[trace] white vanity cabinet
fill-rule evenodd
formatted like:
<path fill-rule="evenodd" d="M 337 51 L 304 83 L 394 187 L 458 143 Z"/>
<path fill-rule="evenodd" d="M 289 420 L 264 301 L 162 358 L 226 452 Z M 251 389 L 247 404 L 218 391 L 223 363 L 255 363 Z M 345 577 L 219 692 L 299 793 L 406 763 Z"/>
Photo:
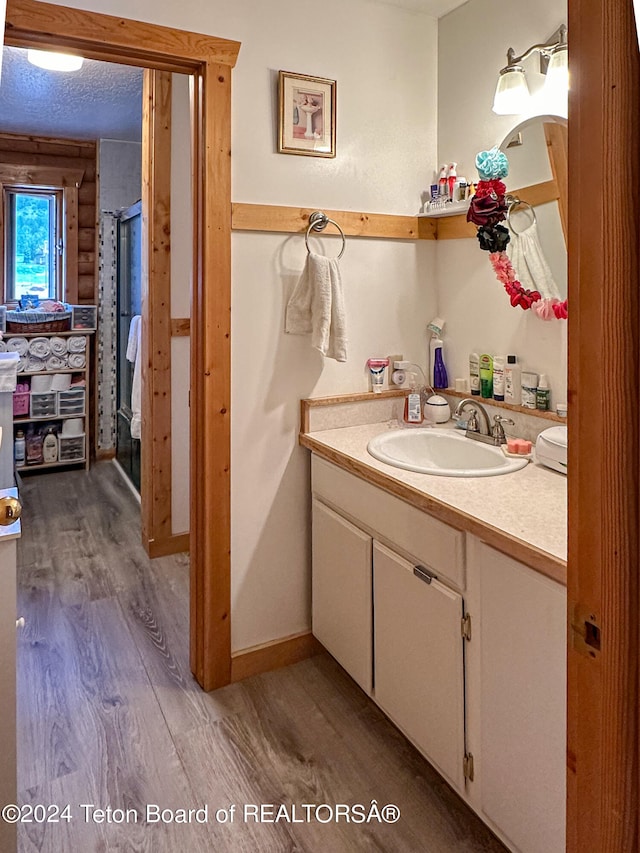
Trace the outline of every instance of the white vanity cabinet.
<path fill-rule="evenodd" d="M 566 588 L 469 535 L 467 605 L 474 616 L 472 641 L 468 647 L 468 668 L 471 681 L 469 703 L 469 745 L 475 757 L 477 783 L 471 792 L 476 809 L 508 840 L 512 849 L 528 853 L 562 853 L 565 849 L 566 662 Z"/>
<path fill-rule="evenodd" d="M 416 575 L 414 564 L 375 541 L 373 549 L 375 701 L 443 775 L 459 790 L 464 786 L 463 766 L 464 756 L 464 665 L 461 627 L 463 604 L 462 595 L 432 578 L 419 567 Z"/>
<path fill-rule="evenodd" d="M 314 456 L 312 460 L 313 506 L 313 633 L 447 780 L 514 853 L 560 853 L 565 850 L 566 658 L 566 588 L 540 573 L 342 469 Z"/>

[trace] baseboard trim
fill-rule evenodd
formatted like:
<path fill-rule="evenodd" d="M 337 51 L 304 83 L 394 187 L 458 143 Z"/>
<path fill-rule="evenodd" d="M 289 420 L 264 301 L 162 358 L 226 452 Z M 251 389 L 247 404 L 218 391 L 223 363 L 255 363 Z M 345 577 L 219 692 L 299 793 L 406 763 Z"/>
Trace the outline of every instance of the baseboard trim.
<path fill-rule="evenodd" d="M 309 632 L 293 635 L 239 651 L 232 654 L 231 670 L 231 681 L 236 682 L 252 676 L 267 672 L 299 662 L 322 652 L 323 648 L 319 641 Z"/>
<path fill-rule="evenodd" d="M 116 451 L 115 447 L 110 449 L 96 449 L 95 454 L 96 461 L 102 461 L 114 459 L 116 455 Z"/>
<path fill-rule="evenodd" d="M 189 552 L 190 544 L 190 534 L 188 533 L 174 535 L 166 539 L 160 540 L 149 540 L 146 544 L 146 550 L 151 559 L 179 553 Z"/>

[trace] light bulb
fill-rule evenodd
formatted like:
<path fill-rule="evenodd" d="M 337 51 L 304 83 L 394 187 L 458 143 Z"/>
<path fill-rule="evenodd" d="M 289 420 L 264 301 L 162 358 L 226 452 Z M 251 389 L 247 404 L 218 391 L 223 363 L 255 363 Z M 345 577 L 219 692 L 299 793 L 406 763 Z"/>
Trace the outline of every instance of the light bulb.
<path fill-rule="evenodd" d="M 514 64 L 501 70 L 497 85 L 494 99 L 493 112 L 499 115 L 510 115 L 521 114 L 526 111 L 530 95 L 523 68 Z"/>

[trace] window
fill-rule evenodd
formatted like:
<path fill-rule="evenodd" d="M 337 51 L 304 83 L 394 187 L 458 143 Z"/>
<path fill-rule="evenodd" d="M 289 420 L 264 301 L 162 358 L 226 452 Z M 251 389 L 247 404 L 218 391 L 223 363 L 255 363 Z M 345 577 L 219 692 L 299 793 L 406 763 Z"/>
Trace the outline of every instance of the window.
<path fill-rule="evenodd" d="M 63 295 L 63 279 L 62 200 L 60 191 L 5 188 L 5 300 L 16 300 L 28 294 L 36 295 L 42 298 L 61 299 Z"/>

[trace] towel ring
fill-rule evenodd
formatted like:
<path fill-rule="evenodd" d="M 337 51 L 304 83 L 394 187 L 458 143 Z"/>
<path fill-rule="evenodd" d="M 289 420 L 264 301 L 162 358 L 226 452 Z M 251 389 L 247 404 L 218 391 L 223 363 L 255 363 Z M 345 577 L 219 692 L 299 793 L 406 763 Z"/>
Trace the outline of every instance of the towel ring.
<path fill-rule="evenodd" d="M 509 229 L 515 234 L 520 234 L 529 229 L 528 228 L 537 223 L 537 219 L 534 207 L 528 202 L 519 199 L 516 197 L 508 196 L 509 204 L 506 218 Z M 524 206 L 529 209 L 532 217 L 532 223 L 521 231 L 519 231 L 513 227 L 511 220 L 511 216 L 514 210 L 517 206 Z"/>
<path fill-rule="evenodd" d="M 339 232 L 342 239 L 342 248 L 336 259 L 339 260 L 344 253 L 346 246 L 346 239 L 343 231 L 337 222 L 331 219 L 324 213 L 320 211 L 316 211 L 310 215 L 309 222 L 310 223 L 305 235 L 305 242 L 308 254 L 311 252 L 308 240 L 311 231 L 320 232 L 324 231 L 327 225 L 331 224 L 335 226 Z"/>

